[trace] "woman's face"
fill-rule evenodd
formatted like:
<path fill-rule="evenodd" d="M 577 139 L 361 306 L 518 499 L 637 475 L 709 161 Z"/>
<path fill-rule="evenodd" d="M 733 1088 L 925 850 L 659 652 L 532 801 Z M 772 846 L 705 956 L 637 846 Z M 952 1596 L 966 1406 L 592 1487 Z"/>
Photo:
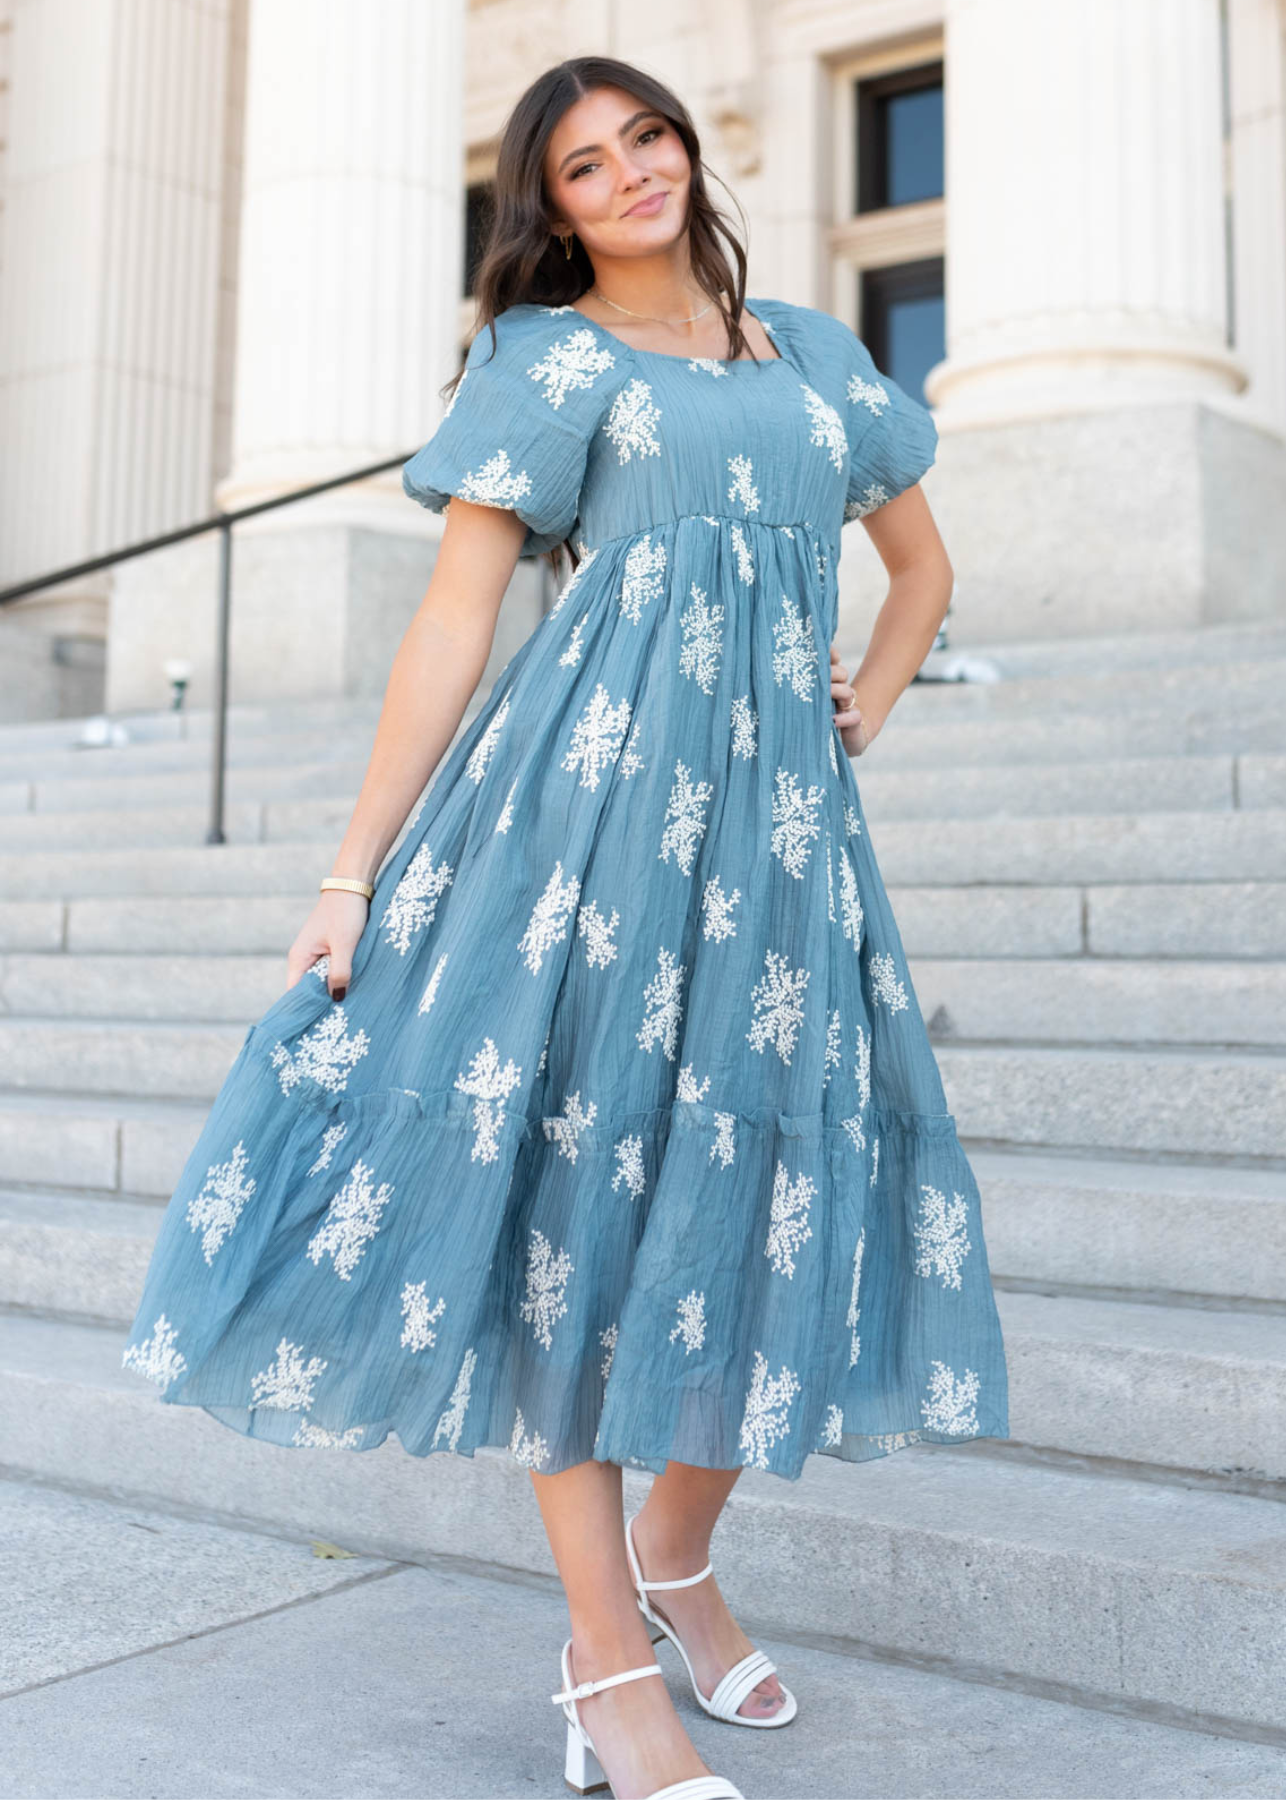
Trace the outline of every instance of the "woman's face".
<path fill-rule="evenodd" d="M 592 259 L 654 254 L 671 246 L 685 231 L 691 170 L 684 143 L 665 115 L 648 110 L 637 97 L 618 87 L 598 88 L 569 108 L 560 120 L 547 147 L 544 174 L 555 226 L 561 231 L 574 230 Z"/>

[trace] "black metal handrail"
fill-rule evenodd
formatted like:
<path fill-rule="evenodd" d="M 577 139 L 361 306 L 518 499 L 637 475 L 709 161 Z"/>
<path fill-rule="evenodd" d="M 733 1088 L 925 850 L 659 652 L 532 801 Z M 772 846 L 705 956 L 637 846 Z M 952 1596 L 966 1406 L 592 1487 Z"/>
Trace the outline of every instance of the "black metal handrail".
<path fill-rule="evenodd" d="M 224 832 L 231 579 L 232 526 L 247 518 L 268 512 L 402 466 L 414 454 L 413 450 L 243 507 L 217 512 L 204 519 L 2 589 L 0 605 L 214 530 L 220 532 L 219 587 L 215 659 L 214 740 L 211 773 L 210 820 L 205 842 L 226 843 Z"/>

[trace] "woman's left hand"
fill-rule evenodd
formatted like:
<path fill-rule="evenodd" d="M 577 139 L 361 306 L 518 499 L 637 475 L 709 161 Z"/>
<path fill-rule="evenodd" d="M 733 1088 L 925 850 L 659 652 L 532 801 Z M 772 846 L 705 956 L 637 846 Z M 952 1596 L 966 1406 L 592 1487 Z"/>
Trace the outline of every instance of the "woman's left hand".
<path fill-rule="evenodd" d="M 849 680 L 848 672 L 840 661 L 836 648 L 833 644 L 830 651 L 831 671 L 831 689 L 836 724 L 840 730 L 846 753 L 851 757 L 863 753 L 878 733 L 879 723 L 864 711 Z"/>

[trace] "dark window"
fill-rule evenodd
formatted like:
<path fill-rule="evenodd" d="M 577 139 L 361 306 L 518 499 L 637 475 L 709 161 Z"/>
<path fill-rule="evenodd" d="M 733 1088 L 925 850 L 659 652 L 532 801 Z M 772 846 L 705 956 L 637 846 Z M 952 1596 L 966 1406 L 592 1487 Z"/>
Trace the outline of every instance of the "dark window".
<path fill-rule="evenodd" d="M 474 279 L 484 250 L 492 219 L 492 186 L 489 181 L 469 185 L 466 190 L 465 208 L 464 281 L 464 297 L 472 296 Z"/>
<path fill-rule="evenodd" d="M 944 258 L 939 257 L 883 268 L 864 270 L 861 289 L 862 322 L 859 332 L 877 366 L 914 398 L 924 403 L 923 382 L 928 370 L 945 356 Z"/>
<path fill-rule="evenodd" d="M 857 134 L 856 211 L 860 213 L 944 196 L 943 64 L 939 61 L 856 83 Z"/>

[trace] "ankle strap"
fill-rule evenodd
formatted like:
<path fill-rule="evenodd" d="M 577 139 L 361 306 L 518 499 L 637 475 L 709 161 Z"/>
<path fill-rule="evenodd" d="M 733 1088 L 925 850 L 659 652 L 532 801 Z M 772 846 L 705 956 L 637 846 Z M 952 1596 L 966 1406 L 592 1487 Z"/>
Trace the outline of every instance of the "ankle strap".
<path fill-rule="evenodd" d="M 689 1577 L 669 1580 L 635 1580 L 635 1586 L 641 1589 L 676 1589 L 690 1586 L 702 1580 L 713 1573 L 712 1564 L 708 1562 L 700 1572 Z"/>
<path fill-rule="evenodd" d="M 639 1667 L 596 1680 L 583 1682 L 550 1696 L 553 1702 L 558 1703 L 585 1698 L 602 1689 L 649 1675 L 663 1673 L 658 1661 L 648 1665 Z"/>

